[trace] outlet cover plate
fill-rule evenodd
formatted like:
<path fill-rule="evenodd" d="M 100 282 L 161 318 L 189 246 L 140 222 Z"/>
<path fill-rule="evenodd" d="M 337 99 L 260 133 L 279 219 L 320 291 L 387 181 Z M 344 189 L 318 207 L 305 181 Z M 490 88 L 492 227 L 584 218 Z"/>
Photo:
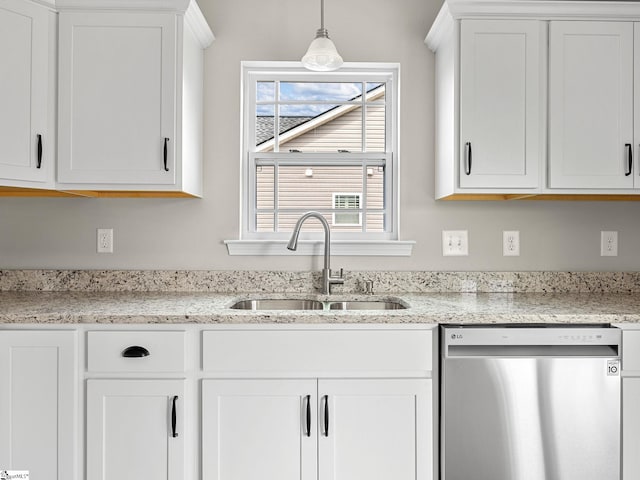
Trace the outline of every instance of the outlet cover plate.
<path fill-rule="evenodd" d="M 618 256 L 618 231 L 601 231 L 601 256 Z"/>
<path fill-rule="evenodd" d="M 107 229 L 97 229 L 97 253 L 113 253 L 113 228 Z"/>
<path fill-rule="evenodd" d="M 503 256 L 520 256 L 520 246 L 519 231 L 503 231 Z"/>

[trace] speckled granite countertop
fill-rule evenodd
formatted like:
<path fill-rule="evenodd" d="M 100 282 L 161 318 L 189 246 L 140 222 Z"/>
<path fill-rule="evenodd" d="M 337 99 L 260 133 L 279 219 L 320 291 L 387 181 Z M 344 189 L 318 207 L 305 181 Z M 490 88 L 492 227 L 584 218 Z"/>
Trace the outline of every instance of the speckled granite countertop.
<path fill-rule="evenodd" d="M 203 292 L 63 292 L 21 291 L 15 292 L 0 292 L 0 323 L 6 324 L 167 324 L 190 323 L 213 324 L 271 323 L 556 323 L 640 323 L 640 294 L 636 293 L 419 293 L 388 294 L 372 296 L 335 294 L 331 296 L 330 301 L 385 299 L 399 300 L 409 308 L 398 310 L 376 311 L 337 311 L 331 310 L 285 311 L 281 310 L 263 311 L 234 310 L 229 308 L 235 301 L 251 298 L 298 298 L 327 300 L 326 296 L 310 294 L 219 294 Z"/>

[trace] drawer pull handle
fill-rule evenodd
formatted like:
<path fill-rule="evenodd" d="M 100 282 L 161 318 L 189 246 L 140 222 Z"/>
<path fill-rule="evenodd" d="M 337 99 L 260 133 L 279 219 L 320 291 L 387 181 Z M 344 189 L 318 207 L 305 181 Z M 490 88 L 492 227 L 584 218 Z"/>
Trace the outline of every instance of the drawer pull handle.
<path fill-rule="evenodd" d="M 627 153 L 628 167 L 626 173 L 625 171 L 625 176 L 627 176 L 631 175 L 633 167 L 633 151 L 632 153 L 633 148 L 631 144 L 625 144 L 625 148 L 627 149 Z"/>
<path fill-rule="evenodd" d="M 171 422 L 172 430 L 172 437 L 174 438 L 178 437 L 178 434 L 176 429 L 177 419 L 176 407 L 176 403 L 178 399 L 177 395 L 173 397 L 172 406 Z"/>
<path fill-rule="evenodd" d="M 150 352 L 145 347 L 139 346 L 129 346 L 122 352 L 122 356 L 128 358 L 138 358 L 150 356 Z"/>

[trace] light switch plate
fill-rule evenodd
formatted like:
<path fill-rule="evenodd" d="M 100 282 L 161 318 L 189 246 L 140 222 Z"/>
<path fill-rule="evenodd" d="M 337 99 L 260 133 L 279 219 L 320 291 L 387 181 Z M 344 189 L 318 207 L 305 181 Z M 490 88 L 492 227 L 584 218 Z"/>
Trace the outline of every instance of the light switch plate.
<path fill-rule="evenodd" d="M 468 230 L 460 230 L 456 231 L 442 231 L 442 242 L 443 256 L 468 256 Z"/>

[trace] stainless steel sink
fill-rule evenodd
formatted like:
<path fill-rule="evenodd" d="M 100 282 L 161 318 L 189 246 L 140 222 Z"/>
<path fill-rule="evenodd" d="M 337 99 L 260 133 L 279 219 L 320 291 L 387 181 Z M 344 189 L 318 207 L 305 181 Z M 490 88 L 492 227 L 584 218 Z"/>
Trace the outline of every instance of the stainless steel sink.
<path fill-rule="evenodd" d="M 306 299 L 256 299 L 252 300 L 243 300 L 237 302 L 231 306 L 232 309 L 247 310 L 322 310 L 324 306 L 323 302 Z"/>
<path fill-rule="evenodd" d="M 352 310 L 394 310 L 407 308 L 403 304 L 392 300 L 361 300 L 339 301 L 329 300 L 323 301 L 307 299 L 249 299 L 238 301 L 231 306 L 232 309 L 257 311 L 270 310 L 341 310 L 345 311 Z"/>
<path fill-rule="evenodd" d="M 330 302 L 329 309 L 334 310 L 390 310 L 405 309 L 406 307 L 400 303 L 393 301 L 372 300 L 370 301 L 346 301 Z"/>

